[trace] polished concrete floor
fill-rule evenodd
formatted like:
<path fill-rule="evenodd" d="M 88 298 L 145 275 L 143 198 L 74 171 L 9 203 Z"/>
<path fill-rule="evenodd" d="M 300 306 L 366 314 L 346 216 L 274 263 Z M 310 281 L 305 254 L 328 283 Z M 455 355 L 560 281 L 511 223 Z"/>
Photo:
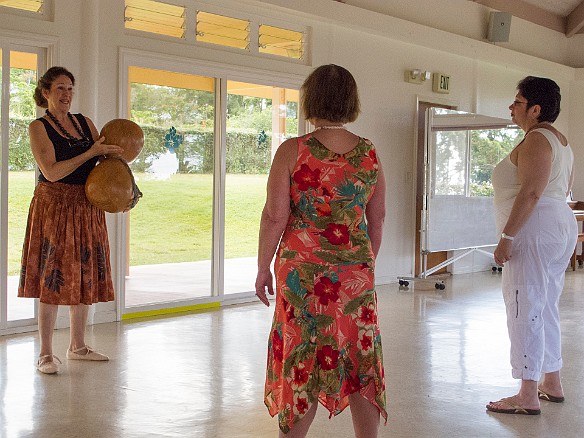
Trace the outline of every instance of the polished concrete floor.
<path fill-rule="evenodd" d="M 88 328 L 88 343 L 109 354 L 112 361 L 104 363 L 88 363 L 65 360 L 68 337 L 68 329 L 55 331 L 55 352 L 64 362 L 58 375 L 41 375 L 33 366 L 39 347 L 35 333 L 0 337 L 0 437 L 108 437 L 276 437 L 277 421 L 269 417 L 262 401 L 267 338 L 273 307 L 267 309 L 258 303 L 224 308 L 213 312 L 96 325 Z M 380 437 L 582 437 L 584 431 L 584 269 L 567 273 L 566 288 L 561 301 L 565 365 L 563 374 L 566 402 L 562 404 L 543 403 L 541 416 L 518 416 L 486 413 L 485 403 L 516 392 L 517 382 L 511 378 L 508 362 L 508 343 L 500 286 L 500 274 L 490 272 L 455 276 L 446 280 L 446 290 L 435 290 L 432 282 L 415 282 L 406 290 L 395 284 L 378 287 L 380 315 L 385 361 L 389 422 L 380 428 Z M 349 411 L 330 420 L 321 406 L 308 437 L 353 437 Z"/>

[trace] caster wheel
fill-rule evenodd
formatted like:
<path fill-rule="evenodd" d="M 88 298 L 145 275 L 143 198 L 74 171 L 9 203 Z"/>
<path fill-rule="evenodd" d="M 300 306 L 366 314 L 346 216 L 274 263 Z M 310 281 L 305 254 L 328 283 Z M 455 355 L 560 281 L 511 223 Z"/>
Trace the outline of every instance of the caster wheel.
<path fill-rule="evenodd" d="M 440 286 L 440 290 L 444 290 L 445 288 L 445 284 L 442 283 Z"/>
<path fill-rule="evenodd" d="M 498 267 L 498 272 L 502 272 L 503 268 L 502 267 Z"/>
<path fill-rule="evenodd" d="M 409 287 L 409 282 L 405 280 L 403 282 L 403 286 L 407 287 L 408 285 Z"/>
<path fill-rule="evenodd" d="M 399 280 L 399 284 L 400 286 L 404 286 L 404 280 L 400 279 Z"/>
<path fill-rule="evenodd" d="M 498 268 L 495 266 L 493 266 L 492 269 L 493 272 L 497 272 Z"/>

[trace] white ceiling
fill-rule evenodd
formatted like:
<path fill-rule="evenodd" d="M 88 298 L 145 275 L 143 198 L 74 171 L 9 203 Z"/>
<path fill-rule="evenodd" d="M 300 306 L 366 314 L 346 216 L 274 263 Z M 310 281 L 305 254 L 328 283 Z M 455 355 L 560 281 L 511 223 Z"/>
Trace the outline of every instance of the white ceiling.
<path fill-rule="evenodd" d="M 564 33 L 569 37 L 579 33 L 584 33 L 584 0 L 469 0 L 474 2 L 500 11 L 509 12 L 514 16 Z"/>

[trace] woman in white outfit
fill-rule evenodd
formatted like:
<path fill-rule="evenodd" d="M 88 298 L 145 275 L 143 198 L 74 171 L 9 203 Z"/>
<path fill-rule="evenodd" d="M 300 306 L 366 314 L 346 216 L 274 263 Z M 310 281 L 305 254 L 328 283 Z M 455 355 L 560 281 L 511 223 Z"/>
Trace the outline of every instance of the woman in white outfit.
<path fill-rule="evenodd" d="M 516 98 L 510 106 L 512 120 L 526 133 L 523 141 L 497 165 L 493 172 L 494 199 L 498 231 L 500 239 L 494 253 L 496 263 L 504 265 L 502 287 L 507 314 L 507 322 L 511 345 L 512 377 L 522 380 L 518 394 L 487 404 L 487 410 L 500 413 L 536 415 L 540 413 L 540 399 L 553 402 L 564 402 L 564 395 L 560 379 L 560 370 L 562 365 L 560 323 L 558 303 L 564 284 L 565 271 L 576 244 L 577 226 L 573 213 L 566 201 L 573 180 L 573 153 L 565 136 L 552 126 L 560 111 L 561 94 L 558 85 L 550 79 L 529 76 L 518 83 Z"/>

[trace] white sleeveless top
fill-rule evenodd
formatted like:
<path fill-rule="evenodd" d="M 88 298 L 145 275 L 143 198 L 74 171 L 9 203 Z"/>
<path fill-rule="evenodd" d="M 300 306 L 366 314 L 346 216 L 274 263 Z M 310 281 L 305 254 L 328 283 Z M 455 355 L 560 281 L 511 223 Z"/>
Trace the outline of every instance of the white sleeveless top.
<path fill-rule="evenodd" d="M 512 163 L 509 154 L 494 168 L 492 175 L 492 182 L 494 189 L 494 201 L 497 229 L 497 233 L 501 232 L 507 221 L 516 197 L 521 187 L 518 176 L 517 166 Z M 565 201 L 566 199 L 574 157 L 570 145 L 563 146 L 555 134 L 545 128 L 537 128 L 531 132 L 539 132 L 545 136 L 552 148 L 552 162 L 551 171 L 548 184 L 541 196 Z"/>

